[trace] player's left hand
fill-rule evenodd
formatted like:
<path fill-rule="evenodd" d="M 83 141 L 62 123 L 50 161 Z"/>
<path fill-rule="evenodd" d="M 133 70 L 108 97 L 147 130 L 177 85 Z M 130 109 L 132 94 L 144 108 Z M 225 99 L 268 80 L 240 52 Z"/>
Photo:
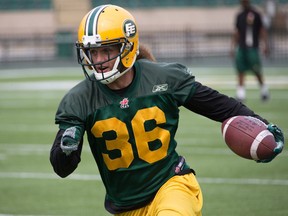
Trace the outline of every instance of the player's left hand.
<path fill-rule="evenodd" d="M 263 160 L 256 161 L 259 162 L 266 163 L 272 161 L 277 155 L 281 153 L 284 147 L 284 135 L 281 129 L 276 126 L 277 125 L 272 124 L 268 124 L 267 128 L 274 136 L 275 140 L 277 144 L 277 145 L 274 149 L 274 153 L 275 153 L 272 158 Z"/>
<path fill-rule="evenodd" d="M 76 151 L 78 148 L 79 143 L 82 138 L 84 133 L 84 129 L 82 127 L 78 126 L 72 126 L 74 127 L 67 128 L 63 134 L 61 140 L 60 146 L 62 150 L 67 156 L 71 154 L 71 152 Z"/>

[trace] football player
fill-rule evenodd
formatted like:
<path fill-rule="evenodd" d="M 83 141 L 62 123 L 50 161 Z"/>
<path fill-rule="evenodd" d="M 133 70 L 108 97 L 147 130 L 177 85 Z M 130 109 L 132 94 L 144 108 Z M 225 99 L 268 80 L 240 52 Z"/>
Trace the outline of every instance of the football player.
<path fill-rule="evenodd" d="M 139 32 L 135 19 L 126 9 L 113 5 L 100 5 L 86 14 L 80 24 L 76 46 L 79 63 L 82 67 L 86 78 L 70 90 L 61 101 L 56 114 L 56 123 L 60 126 L 50 153 L 50 160 L 56 173 L 63 178 L 72 173 L 80 162 L 84 131 L 86 132 L 91 151 L 97 164 L 106 191 L 105 208 L 112 214 L 120 216 L 183 216 L 200 215 L 203 203 L 201 190 L 196 178 L 194 170 L 186 162 L 184 157 L 176 152 L 177 143 L 175 139 L 179 118 L 179 107 L 184 106 L 191 111 L 209 118 L 215 121 L 222 122 L 231 116 L 242 115 L 254 116 L 268 124 L 268 122 L 241 103 L 212 89 L 197 82 L 189 69 L 181 64 L 173 63 L 157 63 L 154 57 L 145 46 L 139 48 Z M 275 135 L 279 144 L 275 156 L 283 149 L 283 133 L 274 125 L 271 130 Z"/>
<path fill-rule="evenodd" d="M 232 56 L 235 56 L 235 63 L 237 74 L 237 85 L 236 96 L 238 100 L 243 102 L 246 98 L 245 81 L 245 72 L 253 72 L 260 86 L 261 97 L 262 101 L 267 101 L 269 98 L 269 91 L 267 86 L 264 81 L 264 77 L 262 71 L 262 67 L 259 50 L 259 43 L 261 39 L 263 42 L 263 51 L 267 56 L 269 52 L 268 39 L 267 32 L 263 24 L 261 16 L 251 5 L 249 0 L 240 0 L 242 10 L 236 17 L 235 25 L 235 29 L 232 40 L 232 51 L 231 49 Z"/>

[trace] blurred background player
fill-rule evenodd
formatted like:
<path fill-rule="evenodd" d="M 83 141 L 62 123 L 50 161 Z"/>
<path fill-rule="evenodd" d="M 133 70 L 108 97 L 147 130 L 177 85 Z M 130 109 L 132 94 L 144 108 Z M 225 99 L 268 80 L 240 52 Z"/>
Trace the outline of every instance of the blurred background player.
<path fill-rule="evenodd" d="M 263 42 L 263 51 L 265 55 L 268 55 L 269 51 L 268 41 L 267 36 L 267 32 L 263 24 L 262 19 L 260 13 L 256 11 L 254 7 L 251 5 L 249 0 L 240 0 L 242 8 L 241 12 L 236 16 L 235 29 L 232 40 L 231 54 L 235 57 L 235 61 L 237 73 L 237 83 L 236 97 L 239 101 L 243 101 L 246 99 L 245 80 L 245 72 L 252 71 L 255 75 L 260 86 L 260 95 L 263 102 L 269 99 L 269 92 L 268 87 L 265 83 L 262 71 L 262 65 L 259 52 L 260 40 L 264 41 Z"/>

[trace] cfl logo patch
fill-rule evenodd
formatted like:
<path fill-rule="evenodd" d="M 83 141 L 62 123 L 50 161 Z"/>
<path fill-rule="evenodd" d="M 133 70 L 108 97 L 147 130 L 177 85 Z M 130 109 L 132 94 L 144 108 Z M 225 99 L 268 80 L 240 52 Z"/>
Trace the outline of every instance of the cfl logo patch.
<path fill-rule="evenodd" d="M 124 24 L 124 32 L 126 36 L 126 37 L 130 38 L 135 36 L 137 31 L 136 26 L 136 24 L 131 20 L 126 20 Z"/>
<path fill-rule="evenodd" d="M 129 102 L 128 98 L 123 98 L 125 99 L 121 100 L 119 104 L 120 104 L 120 108 L 122 109 L 130 107 L 129 106 Z"/>

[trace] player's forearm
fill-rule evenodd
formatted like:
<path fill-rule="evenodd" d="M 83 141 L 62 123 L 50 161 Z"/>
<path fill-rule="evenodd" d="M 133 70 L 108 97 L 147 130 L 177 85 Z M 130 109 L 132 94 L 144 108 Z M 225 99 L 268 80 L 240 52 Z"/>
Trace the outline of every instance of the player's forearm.
<path fill-rule="evenodd" d="M 80 156 L 81 152 L 81 148 L 80 147 L 77 151 L 73 152 L 68 156 L 64 153 L 63 152 L 60 146 L 61 138 L 63 134 L 64 130 L 59 130 L 57 134 L 50 152 L 50 161 L 56 174 L 63 178 L 67 177 L 70 174 L 76 169 L 81 159 Z M 82 142 L 80 146 L 82 147 Z"/>
<path fill-rule="evenodd" d="M 228 118 L 234 116 L 239 115 L 252 116 L 257 118 L 261 120 L 266 123 L 269 122 L 264 119 L 255 113 L 243 104 L 232 98 L 222 94 L 215 90 L 196 82 L 195 85 L 197 85 L 195 94 L 192 97 L 184 106 L 190 110 L 194 112 L 216 121 L 222 122 Z"/>

